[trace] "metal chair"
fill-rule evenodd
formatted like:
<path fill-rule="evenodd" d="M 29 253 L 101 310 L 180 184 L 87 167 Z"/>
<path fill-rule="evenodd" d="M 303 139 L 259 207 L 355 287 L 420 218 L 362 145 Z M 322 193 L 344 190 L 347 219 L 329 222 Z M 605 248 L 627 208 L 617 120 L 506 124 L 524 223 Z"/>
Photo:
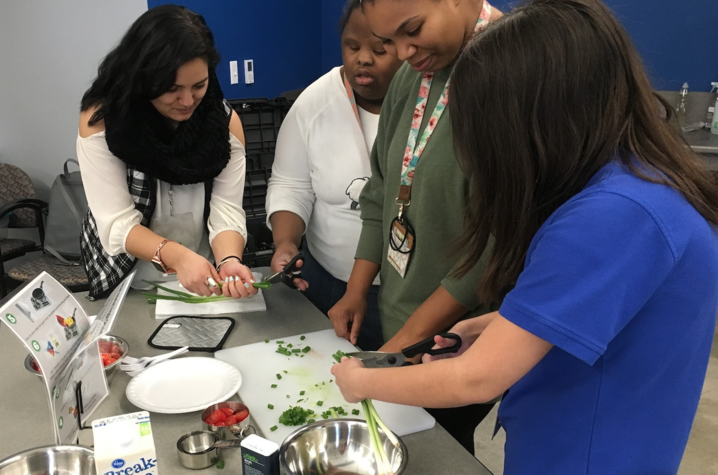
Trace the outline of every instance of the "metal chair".
<path fill-rule="evenodd" d="M 9 270 L 7 274 L 11 279 L 20 282 L 25 282 L 33 279 L 44 270 L 72 291 L 80 291 L 89 289 L 89 283 L 83 266 L 68 266 L 52 256 L 44 254 L 45 222 L 48 210 L 48 203 L 35 198 L 36 194 L 29 176 L 18 167 L 7 164 L 0 164 L 0 218 L 10 215 L 9 228 L 38 228 L 40 243 L 24 239 L 8 239 L 0 240 L 0 270 L 2 277 L 0 281 L 0 298 L 7 296 L 4 262 L 20 257 L 30 252 L 43 251 L 42 255 L 33 257 Z"/>
<path fill-rule="evenodd" d="M 8 261 L 22 256 L 29 252 L 41 251 L 44 238 L 44 221 L 42 217 L 47 211 L 47 202 L 35 199 L 36 194 L 32 182 L 27 174 L 16 166 L 7 164 L 0 164 L 0 220 L 9 215 L 9 228 L 33 228 L 37 227 L 40 233 L 41 241 L 40 245 L 29 239 L 0 239 L 0 299 L 8 294 L 5 279 L 4 263 Z"/>

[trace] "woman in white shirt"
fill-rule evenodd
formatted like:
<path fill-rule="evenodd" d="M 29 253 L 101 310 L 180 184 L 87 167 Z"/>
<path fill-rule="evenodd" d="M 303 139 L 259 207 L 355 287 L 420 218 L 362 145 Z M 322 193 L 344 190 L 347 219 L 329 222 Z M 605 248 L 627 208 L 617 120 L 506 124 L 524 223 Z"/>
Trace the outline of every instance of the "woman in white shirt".
<path fill-rule="evenodd" d="M 246 239 L 245 214 L 241 207 L 245 173 L 244 135 L 239 118 L 224 100 L 215 73 L 219 59 L 210 30 L 201 16 L 183 7 L 167 5 L 151 9 L 135 21 L 116 48 L 109 53 L 100 65 L 97 77 L 82 99 L 77 149 L 89 210 L 83 225 L 82 240 L 83 261 L 91 283 L 90 298 L 96 298 L 108 295 L 134 267 L 137 271 L 132 287 L 143 288 L 142 280 L 165 280 L 175 272 L 180 283 L 189 291 L 206 296 L 217 294 L 238 298 L 257 293 L 252 286 L 252 273 L 240 262 Z"/>
<path fill-rule="evenodd" d="M 305 261 L 302 268 L 304 280 L 296 279 L 295 284 L 325 315 L 344 294 L 351 271 L 361 228 L 360 210 L 358 204 L 359 195 L 370 174 L 369 154 L 376 136 L 381 105 L 392 78 L 401 65 L 399 60 L 387 54 L 380 40 L 374 36 L 362 11 L 360 0 L 348 0 L 341 22 L 343 66 L 335 68 L 308 87 L 294 104 L 284 121 L 279 134 L 267 199 L 268 224 L 272 230 L 276 249 L 271 268 L 277 272 L 298 253 L 303 234 L 306 234 Z M 378 349 L 383 343 L 376 300 L 379 282 L 377 278 L 368 295 L 366 316 L 360 330 L 344 335 L 365 350 Z M 334 328 L 338 332 L 348 333 L 346 324 L 341 328 Z"/>

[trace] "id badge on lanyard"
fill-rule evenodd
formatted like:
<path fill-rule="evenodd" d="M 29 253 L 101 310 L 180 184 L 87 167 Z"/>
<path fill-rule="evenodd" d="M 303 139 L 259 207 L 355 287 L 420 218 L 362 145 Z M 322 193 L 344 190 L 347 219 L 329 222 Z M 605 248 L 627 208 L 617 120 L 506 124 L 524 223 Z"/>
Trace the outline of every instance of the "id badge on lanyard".
<path fill-rule="evenodd" d="M 448 104 L 449 84 L 448 80 L 420 139 L 419 134 L 433 80 L 434 73 L 427 73 L 423 75 L 402 165 L 401 182 L 399 194 L 395 201 L 399 209 L 397 217 L 391 223 L 389 233 L 389 246 L 387 260 L 404 279 L 412 253 L 416 246 L 416 235 L 408 219 L 405 215 L 406 210 L 411 204 L 411 189 L 417 164 L 422 155 L 424 150 Z M 476 33 L 487 26 L 491 15 L 491 7 L 488 2 L 484 2 L 483 7 L 475 28 Z"/>

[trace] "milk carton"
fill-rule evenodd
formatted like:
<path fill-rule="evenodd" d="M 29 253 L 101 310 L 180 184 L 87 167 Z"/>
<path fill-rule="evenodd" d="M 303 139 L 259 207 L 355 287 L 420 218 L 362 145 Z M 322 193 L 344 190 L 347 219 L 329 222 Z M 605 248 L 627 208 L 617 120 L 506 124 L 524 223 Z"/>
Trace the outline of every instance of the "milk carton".
<path fill-rule="evenodd" d="M 117 416 L 93 421 L 94 449 L 96 471 L 98 475 L 158 475 L 157 460 L 148 412 L 144 411 L 136 413 Z"/>

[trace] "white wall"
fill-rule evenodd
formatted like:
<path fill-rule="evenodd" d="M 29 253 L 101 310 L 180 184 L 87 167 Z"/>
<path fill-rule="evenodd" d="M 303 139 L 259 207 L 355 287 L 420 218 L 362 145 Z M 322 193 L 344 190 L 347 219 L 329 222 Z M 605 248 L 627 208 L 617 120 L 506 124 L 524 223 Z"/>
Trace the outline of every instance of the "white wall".
<path fill-rule="evenodd" d="M 33 180 L 40 198 L 47 199 L 49 189 L 55 176 L 59 174 L 65 158 L 76 158 L 75 146 L 81 97 L 95 76 L 100 61 L 119 40 L 125 31 L 137 17 L 147 10 L 147 0 L 0 0 L 0 162 L 14 164 L 25 170 Z"/>

